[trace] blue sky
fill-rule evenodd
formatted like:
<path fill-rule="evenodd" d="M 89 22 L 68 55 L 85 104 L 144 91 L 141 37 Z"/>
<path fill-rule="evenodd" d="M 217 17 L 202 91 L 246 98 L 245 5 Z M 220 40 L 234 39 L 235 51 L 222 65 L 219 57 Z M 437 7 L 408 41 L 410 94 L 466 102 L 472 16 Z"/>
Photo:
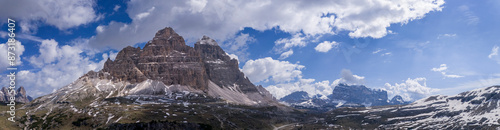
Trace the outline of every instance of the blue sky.
<path fill-rule="evenodd" d="M 99 70 L 107 57 L 113 58 L 120 49 L 127 46 L 142 46 L 153 37 L 155 32 L 167 26 L 171 27 L 186 39 L 187 45 L 191 46 L 204 35 L 214 38 L 228 54 L 238 57 L 241 70 L 256 84 L 261 84 L 278 98 L 295 91 L 305 91 L 312 95 L 317 94 L 328 95 L 337 83 L 362 84 L 372 88 L 388 90 L 390 96 L 401 95 L 407 100 L 415 100 L 434 94 L 448 95 L 483 87 L 500 84 L 500 57 L 498 53 L 500 24 L 500 2 L 492 0 L 478 1 L 457 0 L 453 1 L 431 0 L 386 1 L 387 0 L 327 1 L 308 2 L 301 0 L 283 1 L 279 0 L 237 1 L 219 1 L 201 0 L 179 1 L 108 1 L 78 0 L 73 2 L 41 0 L 37 2 L 21 1 L 1 1 L 0 5 L 21 5 L 0 8 L 0 19 L 14 18 L 17 24 L 16 33 L 22 49 L 20 58 L 18 84 L 26 87 L 28 94 L 36 97 L 47 94 L 70 83 L 90 70 Z M 6 52 L 5 48 L 7 23 L 2 19 L 0 35 L 2 53 Z M 6 84 L 5 70 L 0 79 Z M 6 61 L 2 61 L 0 67 L 6 68 Z"/>

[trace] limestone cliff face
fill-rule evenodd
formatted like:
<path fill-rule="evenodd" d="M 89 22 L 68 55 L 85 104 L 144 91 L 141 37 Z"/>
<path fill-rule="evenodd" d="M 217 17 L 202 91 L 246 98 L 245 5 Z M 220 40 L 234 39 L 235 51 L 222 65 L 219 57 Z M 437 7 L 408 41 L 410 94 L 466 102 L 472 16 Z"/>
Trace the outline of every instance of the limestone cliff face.
<path fill-rule="evenodd" d="M 21 85 L 15 92 L 15 96 L 14 94 L 15 100 L 16 102 L 23 103 L 28 103 L 32 100 L 29 99 L 32 97 L 27 96 L 25 89 Z M 8 102 L 10 97 L 12 96 L 11 93 L 9 93 L 7 88 L 5 87 L 3 87 L 0 92 L 0 102 Z"/>
<path fill-rule="evenodd" d="M 254 92 L 258 92 L 257 87 L 251 83 L 249 79 L 245 77 L 243 73 L 239 70 L 238 61 L 230 58 L 222 48 L 212 39 L 206 36 L 204 36 L 201 40 L 196 43 L 194 49 L 200 53 L 209 79 L 219 86 L 223 87 L 224 86 L 228 87 L 237 86 L 239 90 L 245 93 Z"/>
<path fill-rule="evenodd" d="M 6 101 L 6 93 L 4 92 L 4 88 L 6 91 L 6 89 L 4 86 L 0 91 L 0 101 L 4 101 L 2 102 Z"/>
<path fill-rule="evenodd" d="M 127 47 L 120 51 L 114 61 L 109 60 L 104 64 L 103 72 L 108 72 L 119 80 L 124 81 L 128 81 L 133 84 L 141 82 L 147 79 L 158 80 L 167 85 L 177 84 L 190 86 L 205 91 L 207 88 L 207 77 L 204 65 L 199 53 L 193 48 L 186 45 L 183 38 L 173 31 L 172 28 L 166 28 L 157 32 L 155 37 L 145 45 L 143 49 L 131 47 Z"/>

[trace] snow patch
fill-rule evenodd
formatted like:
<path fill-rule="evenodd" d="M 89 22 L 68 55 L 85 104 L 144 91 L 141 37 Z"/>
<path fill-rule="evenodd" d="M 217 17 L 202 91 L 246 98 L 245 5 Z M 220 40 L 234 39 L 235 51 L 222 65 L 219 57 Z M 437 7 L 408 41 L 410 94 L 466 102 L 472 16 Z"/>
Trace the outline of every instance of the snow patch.
<path fill-rule="evenodd" d="M 218 46 L 218 45 L 215 40 L 212 39 L 207 36 L 202 36 L 204 37 L 197 42 L 200 44 L 204 44 L 209 45 Z"/>

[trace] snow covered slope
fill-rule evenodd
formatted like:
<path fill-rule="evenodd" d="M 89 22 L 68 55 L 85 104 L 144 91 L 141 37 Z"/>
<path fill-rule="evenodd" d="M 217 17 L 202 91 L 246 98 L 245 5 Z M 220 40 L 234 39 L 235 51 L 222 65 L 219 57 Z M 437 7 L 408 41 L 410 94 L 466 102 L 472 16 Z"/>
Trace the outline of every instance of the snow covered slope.
<path fill-rule="evenodd" d="M 411 104 L 394 110 L 394 112 L 409 113 L 414 112 L 409 116 L 398 116 L 386 119 L 390 122 L 394 122 L 394 124 L 388 125 L 383 127 L 390 128 L 412 128 L 423 129 L 446 128 L 446 129 L 453 128 L 477 128 L 483 126 L 500 126 L 500 86 L 494 86 L 486 88 L 478 89 L 462 93 L 455 96 L 432 96 L 428 98 L 419 100 Z"/>

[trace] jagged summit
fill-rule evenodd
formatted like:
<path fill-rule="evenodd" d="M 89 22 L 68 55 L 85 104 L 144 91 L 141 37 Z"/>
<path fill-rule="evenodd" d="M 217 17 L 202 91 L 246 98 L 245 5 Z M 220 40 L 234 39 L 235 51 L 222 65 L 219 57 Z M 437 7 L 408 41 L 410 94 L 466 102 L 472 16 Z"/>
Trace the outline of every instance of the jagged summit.
<path fill-rule="evenodd" d="M 147 43 L 143 49 L 131 47 L 130 46 L 125 48 L 118 53 L 115 61 L 107 61 L 102 71 L 110 73 L 114 77 L 121 81 L 127 81 L 131 83 L 137 83 L 145 81 L 146 79 L 161 80 L 165 85 L 177 84 L 190 86 L 205 91 L 207 90 L 208 81 L 202 60 L 199 53 L 193 48 L 186 45 L 183 38 L 176 33 L 172 28 L 166 28 L 158 31 L 153 39 Z"/>
<path fill-rule="evenodd" d="M 15 92 L 15 96 L 14 94 L 15 100 L 16 102 L 25 103 L 29 103 L 31 101 L 30 96 L 27 96 L 26 92 L 23 86 L 20 86 Z M 0 91 L 0 102 L 8 102 L 10 97 L 12 96 L 9 92 L 9 91 L 6 87 L 2 87 L 2 89 Z"/>
<path fill-rule="evenodd" d="M 387 96 L 387 92 L 383 90 L 377 90 L 368 88 L 363 85 L 349 85 L 341 83 L 336 86 L 333 91 L 331 95 L 327 96 L 329 98 L 322 98 L 321 99 L 322 95 L 317 95 L 310 97 L 307 92 L 301 91 L 297 91 L 290 94 L 280 99 L 281 101 L 285 102 L 291 106 L 297 108 L 303 109 L 303 108 L 312 110 L 323 111 L 327 111 L 343 107 L 368 107 L 373 106 L 396 105 L 402 105 L 411 103 L 403 100 L 401 96 L 398 95 L 394 97 L 389 101 Z"/>
<path fill-rule="evenodd" d="M 376 106 L 387 105 L 387 99 L 388 99 L 386 91 L 378 90 L 374 90 L 370 89 L 363 85 L 356 85 L 338 84 L 334 89 L 331 96 L 330 95 L 331 99 L 335 99 L 349 101 L 355 103 L 361 104 L 362 103 L 369 103 L 371 107 L 372 106 Z"/>
<path fill-rule="evenodd" d="M 297 91 L 295 92 L 294 92 L 280 99 L 282 101 L 289 103 L 298 103 L 309 100 L 311 98 L 308 95 L 308 93 L 304 91 Z"/>
<path fill-rule="evenodd" d="M 394 96 L 390 101 L 389 104 L 409 104 L 409 102 L 405 101 L 404 100 L 400 95 L 398 95 Z"/>
<path fill-rule="evenodd" d="M 168 27 L 165 28 L 160 30 L 156 33 L 154 38 L 145 45 L 144 49 L 151 48 L 149 47 L 157 48 L 157 46 L 163 46 L 163 49 L 165 49 L 168 51 L 175 50 L 183 52 L 187 52 L 192 48 L 186 45 L 185 42 L 184 38 L 176 33 L 172 28 Z"/>
<path fill-rule="evenodd" d="M 180 36 L 172 29 L 174 28 L 169 27 L 165 27 L 165 28 L 160 30 L 155 34 L 155 38 L 165 37 L 174 36 Z"/>
<path fill-rule="evenodd" d="M 213 39 L 212 39 L 209 37 L 204 35 L 196 44 L 205 44 L 209 45 L 218 46 L 217 42 Z"/>

